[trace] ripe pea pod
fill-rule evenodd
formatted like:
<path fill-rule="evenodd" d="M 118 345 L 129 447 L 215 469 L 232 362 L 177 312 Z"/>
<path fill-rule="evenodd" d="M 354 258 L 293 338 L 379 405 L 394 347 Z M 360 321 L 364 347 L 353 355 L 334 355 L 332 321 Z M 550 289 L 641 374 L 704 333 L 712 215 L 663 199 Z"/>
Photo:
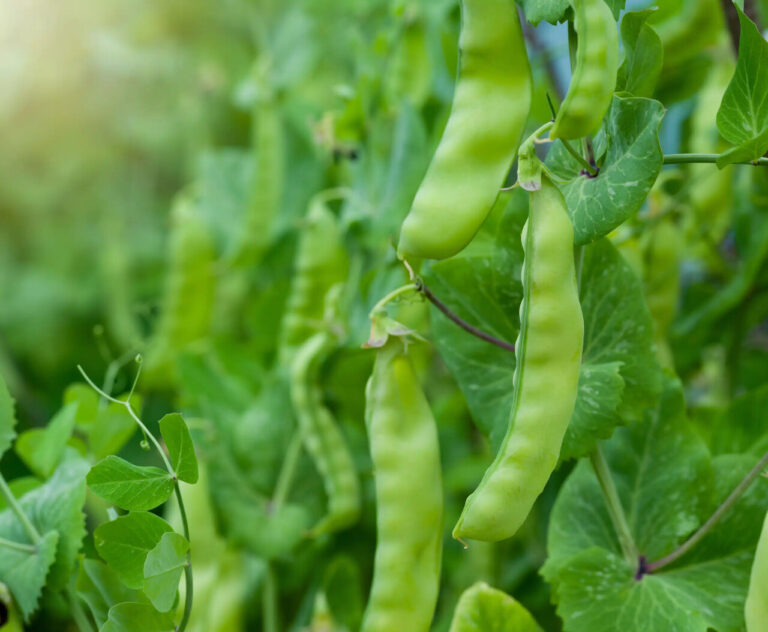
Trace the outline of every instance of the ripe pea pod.
<path fill-rule="evenodd" d="M 459 73 L 450 116 L 439 145 L 401 229 L 398 251 L 405 258 L 447 258 L 462 250 L 471 240 L 491 209 L 517 150 L 531 104 L 531 75 L 516 6 L 512 0 L 463 0 Z"/>
<path fill-rule="evenodd" d="M 768 628 L 768 516 L 766 516 L 753 562 L 748 593 L 745 606 L 746 632 L 766 632 Z"/>
<path fill-rule="evenodd" d="M 490 541 L 498 541 L 512 536 L 524 521 L 556 465 L 562 441 L 575 405 L 583 339 L 583 320 L 576 281 L 573 250 L 573 229 L 563 196 L 546 174 L 541 174 L 541 189 L 530 193 L 530 212 L 522 237 L 525 256 L 522 272 L 523 296 L 520 309 L 521 326 L 515 352 L 517 362 L 514 377 L 514 395 L 508 429 L 498 454 L 477 488 L 468 498 L 454 531 L 454 537 Z"/>
<path fill-rule="evenodd" d="M 578 36 L 576 63 L 568 92 L 558 112 L 549 138 L 575 139 L 596 133 L 610 105 L 615 88 L 618 65 L 619 51 L 617 27 L 611 11 L 603 0 L 571 0 L 575 15 L 574 25 Z"/>
<path fill-rule="evenodd" d="M 400 629 L 410 632 L 428 632 L 438 595 L 442 548 L 443 502 L 439 449 L 436 424 L 402 340 L 390 338 L 377 352 L 373 371 L 366 388 L 366 422 L 375 477 L 377 516 L 377 545 L 375 557 L 373 582 L 361 632 L 389 632 Z"/>
<path fill-rule="evenodd" d="M 523 606 L 510 596 L 503 592 L 494 588 L 483 582 L 478 582 L 463 592 L 456 607 L 449 632 L 541 632 L 541 628 L 532 616 Z"/>
<path fill-rule="evenodd" d="M 302 440 L 323 480 L 328 502 L 327 516 L 311 530 L 314 535 L 336 531 L 352 524 L 358 519 L 360 508 L 360 488 L 353 460 L 342 433 L 335 423 L 331 413 L 325 406 L 317 382 L 317 375 L 320 364 L 333 344 L 333 336 L 325 331 L 314 335 L 301 346 L 295 356 L 291 369 L 291 396 L 294 410 L 297 417 Z"/>
<path fill-rule="evenodd" d="M 325 298 L 332 287 L 347 280 L 348 261 L 337 219 L 325 202 L 325 195 L 321 193 L 312 198 L 299 241 L 292 286 L 283 318 L 279 344 L 279 363 L 283 366 L 290 366 L 293 357 L 300 345 L 318 331 L 318 325 L 324 320 Z"/>

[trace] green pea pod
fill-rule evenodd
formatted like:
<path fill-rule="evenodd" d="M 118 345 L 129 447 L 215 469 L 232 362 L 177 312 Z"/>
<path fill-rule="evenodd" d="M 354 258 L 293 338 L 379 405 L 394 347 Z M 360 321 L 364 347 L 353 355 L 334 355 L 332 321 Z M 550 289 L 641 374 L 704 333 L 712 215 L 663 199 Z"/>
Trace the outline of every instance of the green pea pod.
<path fill-rule="evenodd" d="M 439 145 L 401 229 L 398 251 L 404 258 L 447 258 L 462 250 L 472 239 L 491 209 L 517 150 L 531 104 L 531 75 L 516 6 L 512 0 L 463 0 L 459 77 L 454 96 L 451 113 Z"/>
<path fill-rule="evenodd" d="M 347 280 L 348 261 L 337 219 L 326 203 L 323 194 L 319 194 L 311 201 L 300 236 L 292 285 L 283 319 L 279 344 L 279 364 L 289 367 L 298 348 L 318 330 L 324 318 L 325 298 L 331 288 Z"/>
<path fill-rule="evenodd" d="M 493 588 L 483 582 L 478 582 L 466 590 L 462 594 L 456 607 L 449 632 L 542 632 L 540 627 L 529 612 L 512 597 L 501 591 Z"/>
<path fill-rule="evenodd" d="M 314 535 L 335 531 L 354 524 L 360 513 L 360 487 L 352 457 L 341 432 L 322 400 L 322 394 L 316 381 L 320 363 L 332 346 L 333 338 L 329 333 L 321 332 L 312 337 L 300 347 L 295 356 L 291 369 L 291 397 L 303 442 L 323 480 L 328 502 L 327 516 L 311 530 Z"/>
<path fill-rule="evenodd" d="M 571 0 L 575 15 L 574 25 L 578 36 L 578 44 L 575 67 L 568 92 L 558 112 L 550 134 L 550 138 L 575 139 L 596 133 L 610 105 L 615 88 L 619 56 L 618 31 L 612 12 L 603 0 Z"/>
<path fill-rule="evenodd" d="M 766 516 L 752 566 L 749 588 L 745 606 L 746 632 L 766 632 L 768 628 L 768 516 Z"/>
<path fill-rule="evenodd" d="M 508 429 L 499 452 L 477 488 L 469 497 L 454 529 L 454 537 L 490 541 L 498 541 L 512 536 L 524 521 L 558 461 L 561 444 L 575 404 L 583 340 L 583 320 L 576 281 L 573 251 L 573 230 L 563 195 L 544 172 L 540 190 L 530 193 L 530 212 L 522 237 L 525 256 L 522 272 L 523 294 L 520 310 L 521 329 L 516 344 L 517 363 L 514 378 L 514 395 Z"/>
<path fill-rule="evenodd" d="M 366 422 L 375 477 L 377 516 L 377 544 L 372 587 L 361 632 L 389 632 L 400 629 L 410 632 L 428 632 L 438 596 L 442 548 L 443 498 L 438 438 L 435 421 L 402 340 L 392 337 L 377 353 L 373 371 L 366 388 Z"/>

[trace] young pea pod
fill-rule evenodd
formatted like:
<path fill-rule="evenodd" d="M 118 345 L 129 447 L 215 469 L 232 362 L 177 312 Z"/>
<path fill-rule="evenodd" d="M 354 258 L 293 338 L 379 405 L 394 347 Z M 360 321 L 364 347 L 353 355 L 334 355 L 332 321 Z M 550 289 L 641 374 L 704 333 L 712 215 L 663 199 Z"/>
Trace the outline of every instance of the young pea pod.
<path fill-rule="evenodd" d="M 447 258 L 462 250 L 471 240 L 491 209 L 517 150 L 531 103 L 531 76 L 517 10 L 513 0 L 463 0 L 459 77 L 454 96 L 451 113 L 439 145 L 401 229 L 398 251 L 405 258 Z"/>
<path fill-rule="evenodd" d="M 530 194 L 530 213 L 522 235 L 525 256 L 522 272 L 523 295 L 520 311 L 521 326 L 515 349 L 517 363 L 514 378 L 514 395 L 508 429 L 498 454 L 477 488 L 469 497 L 453 532 L 455 537 L 491 541 L 498 541 L 512 536 L 524 521 L 556 465 L 562 441 L 575 405 L 583 339 L 583 320 L 576 281 L 573 250 L 573 229 L 563 196 L 546 174 L 542 172 L 541 189 Z"/>
<path fill-rule="evenodd" d="M 358 519 L 360 508 L 360 487 L 352 457 L 340 430 L 334 422 L 331 412 L 323 404 L 321 392 L 317 384 L 317 375 L 320 363 L 332 345 L 333 338 L 329 333 L 321 332 L 313 336 L 299 348 L 291 368 L 291 397 L 303 442 L 323 480 L 328 502 L 327 516 L 311 530 L 316 535 L 342 529 L 354 523 Z"/>
<path fill-rule="evenodd" d="M 462 594 L 456 607 L 449 632 L 541 632 L 541 629 L 532 616 L 523 606 L 510 596 L 503 592 L 494 588 L 483 582 L 478 582 L 466 590 Z"/>
<path fill-rule="evenodd" d="M 394 338 L 378 349 L 373 371 L 366 388 L 366 422 L 375 477 L 377 516 L 377 545 L 375 557 L 373 582 L 361 632 L 389 632 L 400 629 L 410 632 L 428 632 L 438 596 L 442 547 L 443 498 L 438 440 L 435 421 L 402 341 Z"/>
<path fill-rule="evenodd" d="M 282 324 L 279 345 L 279 364 L 289 367 L 298 348 L 317 331 L 324 317 L 325 299 L 330 289 L 347 279 L 348 261 L 341 234 L 336 217 L 326 204 L 323 194 L 318 194 L 310 203 L 299 241 L 293 281 Z"/>
<path fill-rule="evenodd" d="M 768 632 L 768 516 L 766 516 L 752 566 L 750 582 L 745 607 L 746 632 Z"/>
<path fill-rule="evenodd" d="M 603 0 L 571 0 L 575 15 L 574 23 L 578 38 L 576 64 L 567 95 L 558 112 L 550 134 L 550 138 L 575 139 L 596 133 L 610 105 L 616 84 L 619 53 L 617 26 L 611 11 Z"/>

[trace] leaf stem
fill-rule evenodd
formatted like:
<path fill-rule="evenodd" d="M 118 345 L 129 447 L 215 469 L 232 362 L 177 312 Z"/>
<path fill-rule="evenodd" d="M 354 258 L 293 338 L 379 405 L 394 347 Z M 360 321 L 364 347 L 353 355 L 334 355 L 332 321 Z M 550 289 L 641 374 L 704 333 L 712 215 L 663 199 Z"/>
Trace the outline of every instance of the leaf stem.
<path fill-rule="evenodd" d="M 654 562 L 648 563 L 645 569 L 647 573 L 655 572 L 679 559 L 689 551 L 705 537 L 740 498 L 754 481 L 768 465 L 768 451 L 750 471 L 712 515 L 694 534 L 672 553 Z"/>
<path fill-rule="evenodd" d="M 266 569 L 263 590 L 263 613 L 263 628 L 264 632 L 278 632 L 279 628 L 279 622 L 277 600 L 277 591 L 276 580 L 272 563 L 268 563 Z"/>
<path fill-rule="evenodd" d="M 663 164 L 680 164 L 703 163 L 716 163 L 721 154 L 689 153 L 679 153 L 677 154 L 665 154 L 663 157 Z M 768 166 L 768 158 L 762 157 L 754 161 L 741 161 L 731 164 L 738 164 L 758 166 Z"/>
<path fill-rule="evenodd" d="M 632 565 L 637 564 L 639 558 L 637 548 L 631 533 L 630 527 L 611 474 L 610 469 L 598 444 L 590 456 L 592 465 L 605 498 L 606 504 L 625 558 Z"/>
<path fill-rule="evenodd" d="M 185 578 L 185 601 L 184 610 L 181 621 L 177 627 L 178 632 L 184 632 L 190 619 L 192 609 L 194 588 L 193 585 L 193 576 L 191 560 L 191 553 L 189 550 L 186 555 L 187 563 L 184 570 Z M 187 515 L 181 492 L 180 485 L 177 479 L 174 483 L 174 489 L 179 508 L 183 534 L 187 541 L 190 542 L 190 536 Z"/>
<path fill-rule="evenodd" d="M 564 139 L 559 139 L 563 146 L 574 159 L 592 176 L 596 176 L 598 173 L 597 169 L 588 162 L 582 155 L 578 153 L 568 141 Z"/>
<path fill-rule="evenodd" d="M 416 282 L 401 286 L 390 292 L 377 302 L 370 311 L 369 316 L 371 319 L 377 313 L 383 311 L 386 305 L 402 295 L 411 292 L 417 292 L 420 290 Z"/>
<path fill-rule="evenodd" d="M 17 551 L 27 553 L 33 553 L 33 554 L 37 552 L 37 548 L 31 544 L 20 543 L 0 537 L 0 547 L 5 547 Z"/>
<path fill-rule="evenodd" d="M 94 632 L 94 628 L 83 610 L 76 593 L 70 584 L 66 590 L 67 599 L 68 599 L 72 615 L 73 618 L 80 632 Z"/>
<path fill-rule="evenodd" d="M 24 512 L 17 500 L 14 496 L 0 472 L 0 494 L 5 500 L 8 506 L 20 521 L 28 536 L 35 546 L 41 542 L 41 537 L 38 531 Z"/>
<path fill-rule="evenodd" d="M 275 487 L 272 500 L 272 506 L 273 510 L 280 508 L 287 498 L 296 472 L 299 457 L 301 453 L 302 441 L 302 434 L 300 430 L 297 430 L 292 438 L 281 467 Z"/>

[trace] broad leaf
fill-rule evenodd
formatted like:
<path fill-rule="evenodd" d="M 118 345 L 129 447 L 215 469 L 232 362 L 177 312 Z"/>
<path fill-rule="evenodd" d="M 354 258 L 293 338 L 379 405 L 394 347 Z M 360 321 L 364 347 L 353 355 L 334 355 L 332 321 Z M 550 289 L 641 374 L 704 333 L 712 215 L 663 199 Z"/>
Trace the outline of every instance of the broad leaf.
<path fill-rule="evenodd" d="M 188 563 L 187 556 L 189 549 L 189 542 L 181 535 L 175 532 L 168 532 L 163 535 L 157 545 L 148 553 L 144 566 L 144 592 L 155 607 L 162 612 L 170 611 L 173 606 L 178 589 L 181 576 Z"/>
<path fill-rule="evenodd" d="M 15 451 L 28 468 L 40 478 L 47 479 L 57 467 L 64 453 L 75 426 L 78 404 L 73 402 L 66 405 L 56 414 L 45 428 L 37 428 L 25 431 L 21 434 L 16 442 Z"/>
<path fill-rule="evenodd" d="M 99 554 L 113 570 L 117 572 L 126 586 L 137 590 L 142 588 L 144 583 L 144 566 L 147 555 L 157 544 L 165 533 L 172 531 L 171 526 L 163 519 L 153 514 L 145 512 L 133 512 L 97 527 L 94 533 L 95 546 Z"/>
<path fill-rule="evenodd" d="M 1 375 L 0 376 L 0 457 L 2 457 L 3 453 L 10 447 L 16 435 L 15 428 L 17 421 L 15 415 L 15 405 L 13 400 Z"/>
<path fill-rule="evenodd" d="M 642 205 L 661 168 L 662 154 L 658 138 L 659 127 L 664 113 L 662 104 L 651 99 L 635 98 L 623 98 L 615 96 L 602 128 L 594 138 L 594 151 L 600 171 L 596 178 L 582 175 L 582 167 L 565 149 L 559 141 L 554 144 L 547 158 L 547 164 L 556 176 L 567 181 L 562 187 L 574 225 L 575 242 L 578 246 L 591 242 L 607 234 L 635 213 Z"/>
<path fill-rule="evenodd" d="M 38 601 L 50 569 L 56 557 L 56 551 L 59 535 L 57 531 L 50 531 L 43 536 L 36 546 L 36 551 L 32 552 L 19 551 L 0 545 L 0 581 L 7 585 L 19 606 L 24 620 L 28 621 L 32 613 L 37 609 Z M 8 538 L 26 544 L 31 544 L 26 535 L 20 538 Z"/>
<path fill-rule="evenodd" d="M 89 385 L 81 382 L 70 384 L 65 391 L 63 399 L 64 404 L 77 403 L 76 421 L 76 425 L 81 428 L 86 429 L 97 419 L 99 411 L 99 396 L 95 390 Z"/>
<path fill-rule="evenodd" d="M 652 9 L 626 13 L 622 19 L 621 26 L 621 37 L 625 53 L 624 60 L 619 69 L 617 83 L 617 91 L 625 91 L 637 97 L 652 97 L 662 68 L 663 52 L 663 46 L 660 37 L 656 32 L 646 21 L 653 13 Z"/>
<path fill-rule="evenodd" d="M 107 621 L 109 611 L 112 606 L 124 602 L 146 602 L 146 597 L 140 592 L 127 588 L 120 580 L 119 576 L 103 562 L 94 559 L 82 558 L 75 586 L 78 596 L 87 604 L 96 623 L 99 628 Z"/>
<path fill-rule="evenodd" d="M 176 629 L 171 613 L 160 613 L 150 605 L 141 603 L 128 603 L 118 604 L 110 608 L 107 621 L 102 627 L 99 632 L 154 632 L 172 632 Z"/>
<path fill-rule="evenodd" d="M 143 467 L 132 464 L 119 457 L 111 455 L 92 467 L 86 479 L 91 490 L 99 496 L 123 509 L 138 511 L 150 510 L 164 503 L 173 494 L 174 482 L 172 477 L 167 471 L 154 467 Z"/>
<path fill-rule="evenodd" d="M 198 465 L 194 447 L 189 430 L 182 416 L 176 412 L 164 416 L 159 423 L 160 431 L 168 450 L 172 466 L 178 479 L 191 484 L 197 483 L 198 477 Z"/>
<path fill-rule="evenodd" d="M 565 19 L 565 14 L 570 5 L 568 0 L 518 0 L 523 8 L 527 22 L 536 25 L 543 20 L 555 24 Z"/>
<path fill-rule="evenodd" d="M 721 155 L 717 162 L 719 168 L 735 162 L 756 160 L 768 151 L 768 75 L 765 71 L 768 61 L 768 44 L 753 22 L 738 8 L 741 31 L 738 58 L 735 73 L 724 95 L 717 117 L 717 125 L 722 137 L 738 146 Z"/>
<path fill-rule="evenodd" d="M 137 427 L 136 422 L 132 419 L 125 406 L 111 402 L 99 410 L 97 418 L 88 428 L 88 440 L 89 446 L 95 458 L 101 459 L 118 452 L 134 434 Z M 131 399 L 133 410 L 140 414 L 142 398 L 135 394 Z"/>
<path fill-rule="evenodd" d="M 483 582 L 479 582 L 465 590 L 461 596 L 456 607 L 449 632 L 541 632 L 541 628 L 527 610 L 513 598 L 500 590 L 495 589 Z"/>

